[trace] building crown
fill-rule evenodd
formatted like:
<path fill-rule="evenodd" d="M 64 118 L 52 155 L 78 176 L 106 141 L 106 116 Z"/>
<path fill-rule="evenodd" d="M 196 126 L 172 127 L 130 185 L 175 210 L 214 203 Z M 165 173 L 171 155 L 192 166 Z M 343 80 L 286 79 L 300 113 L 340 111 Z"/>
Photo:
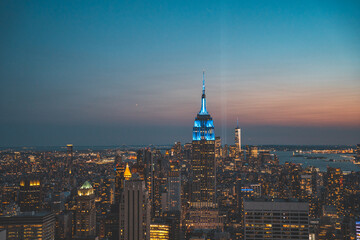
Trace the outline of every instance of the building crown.
<path fill-rule="evenodd" d="M 127 163 L 126 168 L 124 173 L 124 177 L 127 181 L 128 180 L 132 177 L 132 173 L 131 172 L 128 164 Z"/>

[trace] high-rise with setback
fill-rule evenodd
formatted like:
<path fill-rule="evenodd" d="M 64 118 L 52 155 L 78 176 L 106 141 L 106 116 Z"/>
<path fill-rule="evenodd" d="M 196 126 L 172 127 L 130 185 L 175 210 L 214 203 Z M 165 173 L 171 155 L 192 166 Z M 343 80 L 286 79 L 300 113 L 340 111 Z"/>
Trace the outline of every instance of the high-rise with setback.
<path fill-rule="evenodd" d="M 120 222 L 119 240 L 146 240 L 150 239 L 150 213 L 149 196 L 147 191 L 145 187 L 145 182 L 136 176 L 132 177 L 129 169 L 127 165 L 127 170 L 124 175 L 126 179 L 124 183 L 124 191 L 123 189 L 120 205 Z"/>
<path fill-rule="evenodd" d="M 35 178 L 25 178 L 20 181 L 19 198 L 19 202 L 20 210 L 23 212 L 40 211 L 42 208 L 42 188 L 40 180 Z"/>
<path fill-rule="evenodd" d="M 201 108 L 195 119 L 193 128 L 192 155 L 192 185 L 191 204 L 194 205 L 208 207 L 216 203 L 215 196 L 215 188 L 216 184 L 215 173 L 215 138 L 213 121 L 206 108 L 205 82 L 203 73 L 203 88 L 201 102 Z"/>
<path fill-rule="evenodd" d="M 216 173 L 215 150 L 215 139 L 213 119 L 208 112 L 206 106 L 205 84 L 204 73 L 203 74 L 203 86 L 201 102 L 201 108 L 195 119 L 193 129 L 192 151 L 191 172 L 191 187 L 190 208 L 188 220 L 188 227 L 204 229 L 218 228 L 218 215 L 216 199 Z"/>
<path fill-rule="evenodd" d="M 95 199 L 95 195 L 94 190 L 91 184 L 87 181 L 79 188 L 78 192 L 76 208 L 75 219 L 76 238 L 95 239 L 96 231 L 96 214 Z"/>

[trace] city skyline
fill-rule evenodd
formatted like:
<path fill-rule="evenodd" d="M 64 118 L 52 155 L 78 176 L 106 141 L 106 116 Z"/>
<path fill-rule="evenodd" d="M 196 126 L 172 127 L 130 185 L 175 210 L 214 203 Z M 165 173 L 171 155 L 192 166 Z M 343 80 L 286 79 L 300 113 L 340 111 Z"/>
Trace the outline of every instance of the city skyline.
<path fill-rule="evenodd" d="M 181 2 L 144 4 L 140 2 L 131 4 L 94 2 L 88 5 L 76 3 L 45 3 L 41 4 L 3 1 L 0 5 L 1 31 L 5 33 L 0 42 L 1 56 L 0 75 L 2 82 L 0 93 L 0 132 L 2 136 L 0 146 L 40 146 L 63 145 L 70 142 L 76 145 L 168 144 L 178 141 L 191 143 L 191 128 L 194 112 L 198 112 L 202 69 L 206 71 L 208 106 L 216 126 L 216 136 L 221 136 L 223 145 L 233 143 L 233 134 L 237 117 L 242 130 L 242 144 L 357 144 L 360 140 L 360 67 L 359 31 L 360 15 L 357 10 L 360 4 L 355 1 L 329 1 L 325 4 L 318 1 L 270 2 L 261 1 L 257 3 L 241 2 Z"/>

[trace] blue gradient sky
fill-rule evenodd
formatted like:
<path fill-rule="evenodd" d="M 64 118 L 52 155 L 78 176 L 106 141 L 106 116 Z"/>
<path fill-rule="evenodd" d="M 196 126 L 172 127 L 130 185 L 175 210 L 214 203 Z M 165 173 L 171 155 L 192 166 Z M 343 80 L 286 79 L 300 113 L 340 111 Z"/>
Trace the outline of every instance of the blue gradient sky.
<path fill-rule="evenodd" d="M 216 135 L 223 137 L 225 143 L 233 143 L 233 132 L 237 116 L 244 133 L 243 144 L 355 144 L 360 142 L 360 1 L 298 1 L 54 1 L 0 1 L 0 8 L 0 136 L 0 146 L 37 145 L 62 145 L 70 142 L 76 145 L 100 145 L 170 143 L 175 141 L 190 142 L 193 120 L 200 107 L 202 69 L 206 70 L 208 109 L 214 118 Z"/>

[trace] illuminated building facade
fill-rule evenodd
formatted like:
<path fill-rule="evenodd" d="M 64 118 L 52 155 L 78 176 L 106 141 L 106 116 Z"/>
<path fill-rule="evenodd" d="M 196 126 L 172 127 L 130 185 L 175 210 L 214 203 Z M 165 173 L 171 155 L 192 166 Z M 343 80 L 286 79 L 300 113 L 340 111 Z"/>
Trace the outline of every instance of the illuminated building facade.
<path fill-rule="evenodd" d="M 258 156 L 258 147 L 256 146 L 251 146 L 250 149 L 250 158 L 257 158 Z"/>
<path fill-rule="evenodd" d="M 342 172 L 340 168 L 334 168 L 328 167 L 326 175 L 326 204 L 328 205 L 332 205 L 336 207 L 339 216 L 341 216 L 344 212 L 344 193 L 343 176 Z"/>
<path fill-rule="evenodd" d="M 357 144 L 356 153 L 355 159 L 354 162 L 356 164 L 360 164 L 360 144 Z"/>
<path fill-rule="evenodd" d="M 181 238 L 181 230 L 180 226 L 181 218 L 181 212 L 179 211 L 174 211 L 170 212 L 164 212 L 162 216 L 164 220 L 169 227 L 169 239 L 174 240 L 180 240 Z"/>
<path fill-rule="evenodd" d="M 124 172 L 124 179 L 126 180 L 130 180 L 132 176 L 130 169 L 128 164 L 126 164 L 126 168 Z"/>
<path fill-rule="evenodd" d="M 0 216 L 0 230 L 5 229 L 6 231 L 6 239 L 9 240 L 30 239 L 34 239 L 51 240 L 55 239 L 55 218 L 54 214 L 47 212 L 28 212 L 22 213 L 14 216 Z"/>
<path fill-rule="evenodd" d="M 241 129 L 239 128 L 238 121 L 237 122 L 237 127 L 235 129 L 235 138 L 236 154 L 236 158 L 240 158 L 241 150 Z"/>
<path fill-rule="evenodd" d="M 169 240 L 169 233 L 170 229 L 169 226 L 164 224 L 159 224 L 155 223 L 150 225 L 150 240 Z"/>
<path fill-rule="evenodd" d="M 67 144 L 67 169 L 70 175 L 72 173 L 73 157 L 73 144 Z"/>
<path fill-rule="evenodd" d="M 74 157 L 73 150 L 73 144 L 67 144 L 67 148 L 66 167 L 66 171 L 64 171 L 66 179 L 68 189 L 71 190 L 75 189 L 77 185 L 75 176 L 77 175 L 77 171 L 76 173 L 75 170 L 73 166 L 73 161 Z"/>
<path fill-rule="evenodd" d="M 216 138 L 215 136 L 215 158 L 220 158 L 222 156 L 221 153 L 221 139 L 218 135 Z"/>
<path fill-rule="evenodd" d="M 121 154 L 117 154 L 115 158 L 115 177 L 114 200 L 114 204 L 111 205 L 110 213 L 108 213 L 106 217 L 104 231 L 106 236 L 113 240 L 118 240 L 119 234 L 119 205 L 121 201 L 122 192 L 123 192 L 125 178 L 124 175 L 126 166 L 127 165 L 123 162 Z"/>
<path fill-rule="evenodd" d="M 146 190 L 144 181 L 137 179 L 134 177 L 129 180 L 125 180 L 123 195 L 121 198 L 119 220 L 120 224 L 119 239 L 122 240 L 145 240 L 150 238 L 150 208 L 148 196 L 148 192 Z"/>
<path fill-rule="evenodd" d="M 120 202 L 120 198 L 121 194 L 124 184 L 125 179 L 124 176 L 125 169 L 125 165 L 122 161 L 122 159 L 120 155 L 117 159 L 118 160 L 116 164 L 115 171 L 116 174 L 115 179 L 115 202 L 118 203 Z"/>
<path fill-rule="evenodd" d="M 168 204 L 167 209 L 169 211 L 181 211 L 181 182 L 180 165 L 179 161 L 173 160 L 171 161 L 170 162 L 170 171 L 168 175 L 168 177 L 167 184 L 168 182 L 167 191 L 168 195 L 167 200 Z"/>
<path fill-rule="evenodd" d="M 66 239 L 71 239 L 72 231 L 72 227 L 73 215 L 71 211 L 67 212 L 57 213 L 55 217 L 56 218 L 55 229 L 55 239 L 61 239 L 59 240 Z"/>
<path fill-rule="evenodd" d="M 272 199 L 273 200 L 259 199 L 254 200 L 248 199 L 244 199 L 244 239 L 247 240 L 274 239 L 287 239 L 289 240 L 294 239 L 309 240 L 309 210 L 308 203 L 304 202 L 291 201 Z"/>
<path fill-rule="evenodd" d="M 155 174 L 155 169 L 156 159 L 157 161 L 155 154 L 149 149 L 143 149 L 138 151 L 137 156 L 137 165 L 138 170 L 137 171 L 139 174 L 140 179 L 144 179 L 145 183 L 145 187 L 147 190 L 149 195 L 150 205 L 153 205 L 154 196 Z"/>
<path fill-rule="evenodd" d="M 151 208 L 151 215 L 152 219 L 158 218 L 161 217 L 162 212 L 166 211 L 167 207 L 164 203 L 168 201 L 164 198 L 164 195 L 166 195 L 166 189 L 168 189 L 168 175 L 171 175 L 171 172 L 169 172 L 169 165 L 168 167 L 169 162 L 165 162 L 164 159 L 156 157 L 155 161 L 154 170 L 154 187 L 152 203 Z M 175 184 L 170 186 L 175 188 L 176 184 L 176 178 L 174 178 L 172 183 L 174 183 Z M 176 194 L 176 190 L 171 192 L 175 194 Z M 170 166 L 172 165 L 170 162 Z M 169 197 L 166 199 L 170 199 Z M 175 203 L 176 199 L 174 202 Z"/>
<path fill-rule="evenodd" d="M 96 214 L 95 199 L 95 195 L 94 190 L 91 184 L 87 181 L 79 188 L 78 193 L 75 217 L 75 229 L 77 238 L 86 237 L 94 237 L 96 233 Z"/>
<path fill-rule="evenodd" d="M 320 240 L 330 240 L 328 239 L 335 240 L 340 240 L 345 239 L 341 232 L 341 226 L 340 219 L 336 216 L 337 217 L 327 216 L 322 216 L 319 221 L 319 225 L 317 231 L 317 239 Z"/>
<path fill-rule="evenodd" d="M 237 208 L 239 223 L 241 227 L 244 227 L 244 199 L 249 198 L 256 198 L 261 196 L 261 186 L 260 184 L 256 184 L 244 185 L 239 184 L 237 187 Z M 237 235 L 242 236 L 243 236 L 241 232 L 241 235 L 240 233 Z"/>
<path fill-rule="evenodd" d="M 215 144 L 214 125 L 211 117 L 206 108 L 205 81 L 203 78 L 203 88 L 201 104 L 201 109 L 194 121 L 193 133 L 192 150 L 192 188 L 191 199 L 192 205 L 195 205 L 203 207 L 212 207 L 216 203 L 215 194 L 215 186 L 216 182 L 215 175 Z"/>
<path fill-rule="evenodd" d="M 308 174 L 303 174 L 299 177 L 301 177 L 300 183 L 300 187 L 303 192 L 309 195 L 311 195 L 313 192 L 312 175 Z"/>
<path fill-rule="evenodd" d="M 201 102 L 201 108 L 194 121 L 193 133 L 192 150 L 191 173 L 191 180 L 190 209 L 187 218 L 187 228 L 211 229 L 215 229 L 219 226 L 219 222 L 216 198 L 216 173 L 215 150 L 215 138 L 213 121 L 206 108 L 205 81 L 203 72 L 203 88 Z"/>
<path fill-rule="evenodd" d="M 179 159 L 181 158 L 181 154 L 182 150 L 181 142 L 175 142 L 175 144 L 173 148 L 171 150 L 171 156 L 175 157 Z"/>
<path fill-rule="evenodd" d="M 30 179 L 22 179 L 20 182 L 19 201 L 20 211 L 23 212 L 36 211 L 40 211 L 42 208 L 42 188 L 40 180 L 38 179 L 28 178 Z"/>

